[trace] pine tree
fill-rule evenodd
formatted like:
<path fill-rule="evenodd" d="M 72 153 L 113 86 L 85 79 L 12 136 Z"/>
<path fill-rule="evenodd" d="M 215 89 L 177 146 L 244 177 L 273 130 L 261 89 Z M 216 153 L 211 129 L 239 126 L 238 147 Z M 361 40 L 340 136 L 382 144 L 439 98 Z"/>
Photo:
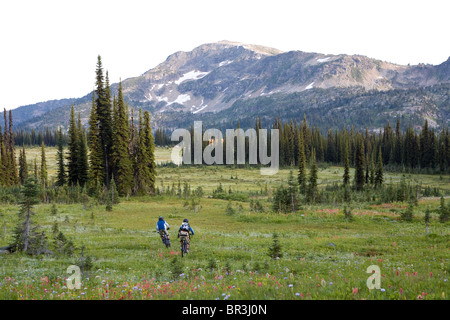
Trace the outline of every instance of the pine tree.
<path fill-rule="evenodd" d="M 9 159 L 10 165 L 9 172 L 11 176 L 11 184 L 13 185 L 17 185 L 19 181 L 18 176 L 17 167 L 16 163 L 15 150 L 14 137 L 12 129 L 13 125 L 12 110 L 9 110 L 9 144 L 8 142 L 9 149 L 8 154 L 9 152 L 10 161 Z"/>
<path fill-rule="evenodd" d="M 14 240 L 12 245 L 16 250 L 26 252 L 32 248 L 37 240 L 38 236 L 32 217 L 35 214 L 32 210 L 34 205 L 39 203 L 38 197 L 39 191 L 39 186 L 36 178 L 28 177 L 25 182 L 21 192 L 22 197 L 21 206 L 19 213 L 19 220 L 14 232 Z"/>
<path fill-rule="evenodd" d="M 97 97 L 96 102 L 96 110 L 98 118 L 99 128 L 99 139 L 100 141 L 99 146 L 101 146 L 103 159 L 103 170 L 104 180 L 103 182 L 108 188 L 112 173 L 111 158 L 112 136 L 112 120 L 111 111 L 110 90 L 108 80 L 105 86 L 104 80 L 102 64 L 100 55 L 98 56 L 96 74 L 96 93 Z"/>
<path fill-rule="evenodd" d="M 152 178 L 149 166 L 148 165 L 148 155 L 146 141 L 144 124 L 143 122 L 141 108 L 139 111 L 139 122 L 138 135 L 136 138 L 137 141 L 136 146 L 136 157 L 135 166 L 133 171 L 134 181 L 134 194 L 143 194 L 147 193 L 151 191 L 149 187 L 152 185 Z"/>
<path fill-rule="evenodd" d="M 69 185 L 74 186 L 78 183 L 78 177 L 79 147 L 80 146 L 78 129 L 75 120 L 74 108 L 72 103 L 70 123 L 68 131 L 69 135 L 68 148 L 69 153 L 67 158 L 68 162 L 68 181 Z"/>
<path fill-rule="evenodd" d="M 357 135 L 356 155 L 355 156 L 355 181 L 356 189 L 359 191 L 363 190 L 365 178 L 364 175 L 364 145 L 362 139 L 360 135 Z"/>
<path fill-rule="evenodd" d="M 81 121 L 79 120 L 78 128 L 79 138 L 79 145 L 78 174 L 78 182 L 81 187 L 84 187 L 87 182 L 88 184 L 89 174 L 88 154 L 87 145 L 87 140 L 85 131 L 82 127 L 81 125 Z"/>
<path fill-rule="evenodd" d="M 41 185 L 43 190 L 45 190 L 48 184 L 48 178 L 47 165 L 46 161 L 45 148 L 44 141 L 42 141 L 41 148 L 41 162 L 40 175 L 40 179 Z"/>
<path fill-rule="evenodd" d="M 318 188 L 317 190 L 317 182 L 318 174 L 316 162 L 315 150 L 313 147 L 311 155 L 311 165 L 309 181 L 308 188 L 308 197 L 310 201 L 314 203 L 316 200 Z"/>
<path fill-rule="evenodd" d="M 6 156 L 6 151 L 4 143 L 3 134 L 2 135 L 1 123 L 0 126 L 0 186 L 2 186 L 6 184 L 5 178 L 6 174 L 5 162 Z"/>
<path fill-rule="evenodd" d="M 122 85 L 121 82 L 119 84 L 117 106 L 114 113 L 114 131 L 113 135 L 114 137 L 112 147 L 112 156 L 114 171 L 114 180 L 117 181 L 119 195 L 123 196 L 129 194 L 132 188 L 133 180 L 133 172 L 132 163 L 129 154 L 129 133 L 128 116 L 125 111 L 125 106 L 122 91 Z"/>
<path fill-rule="evenodd" d="M 28 166 L 26 158 L 26 154 L 24 144 L 21 151 L 20 150 L 19 161 L 19 181 L 22 186 L 25 182 L 28 176 Z"/>
<path fill-rule="evenodd" d="M 60 127 L 57 133 L 57 142 L 58 146 L 57 155 L 57 168 L 58 166 L 57 172 L 57 176 L 56 185 L 59 186 L 63 186 L 66 182 L 67 177 L 65 169 L 64 158 L 64 154 L 63 141 L 61 128 Z"/>
<path fill-rule="evenodd" d="M 150 115 L 148 111 L 144 111 L 144 135 L 146 150 L 146 163 L 149 169 L 150 176 L 150 180 L 149 189 L 152 194 L 155 190 L 156 174 L 157 175 L 156 169 L 155 154 L 154 155 L 155 150 L 154 139 L 151 130 L 150 119 Z"/>
<path fill-rule="evenodd" d="M 343 185 L 346 186 L 348 185 L 350 181 L 349 156 L 349 144 L 348 140 L 347 140 L 345 148 L 344 168 L 343 181 Z"/>
<path fill-rule="evenodd" d="M 91 190 L 97 190 L 99 186 L 102 186 L 104 182 L 103 154 L 103 149 L 100 143 L 100 137 L 98 125 L 98 120 L 97 105 L 95 101 L 95 92 L 93 92 L 92 99 L 92 104 L 90 116 L 89 121 L 89 132 L 88 139 L 90 152 L 89 155 L 89 182 Z"/>
<path fill-rule="evenodd" d="M 277 233 L 273 233 L 273 240 L 272 244 L 269 248 L 268 255 L 273 259 L 279 259 L 283 256 L 281 244 L 279 242 Z"/>
<path fill-rule="evenodd" d="M 300 187 L 300 192 L 301 194 L 306 195 L 306 162 L 305 151 L 303 135 L 303 130 L 300 130 L 299 135 L 299 143 L 298 150 L 299 148 L 298 163 L 298 183 Z"/>
<path fill-rule="evenodd" d="M 372 186 L 375 182 L 375 174 L 374 157 L 374 152 L 371 153 L 370 171 L 369 181 Z"/>
<path fill-rule="evenodd" d="M 374 179 L 375 186 L 381 186 L 381 185 L 383 182 L 383 164 L 382 157 L 381 146 L 380 146 L 378 154 L 378 158 L 376 170 L 375 175 L 375 181 Z"/>

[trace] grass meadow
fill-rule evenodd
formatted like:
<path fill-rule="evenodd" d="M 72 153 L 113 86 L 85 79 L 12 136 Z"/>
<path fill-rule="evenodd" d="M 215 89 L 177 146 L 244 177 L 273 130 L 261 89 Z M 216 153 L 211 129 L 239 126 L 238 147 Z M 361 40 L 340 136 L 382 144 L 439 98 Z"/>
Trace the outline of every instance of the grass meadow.
<path fill-rule="evenodd" d="M 242 299 L 277 299 L 296 300 L 339 299 L 448 300 L 449 289 L 450 223 L 439 223 L 438 216 L 439 198 L 422 198 L 414 209 L 413 221 L 407 222 L 400 220 L 400 213 L 407 208 L 407 203 L 374 204 L 356 203 L 351 204 L 353 221 L 345 220 L 341 205 L 304 205 L 294 214 L 271 213 L 269 200 L 272 190 L 288 177 L 290 169 L 282 169 L 274 176 L 261 176 L 258 168 L 237 168 L 222 166 L 193 166 L 177 168 L 158 167 L 157 187 L 161 188 L 188 182 L 192 190 L 201 186 L 204 192 L 197 211 L 182 197 L 165 195 L 122 198 L 110 213 L 93 201 L 86 204 L 57 204 L 57 215 L 51 215 L 51 204 L 40 204 L 35 207 L 35 220 L 51 238 L 52 226 L 57 221 L 60 230 L 78 247 L 73 256 L 54 255 L 34 257 L 17 253 L 0 255 L 0 299 L 189 299 L 227 300 Z M 249 201 L 230 201 L 235 214 L 227 214 L 228 201 L 211 198 L 212 191 L 220 184 L 227 190 L 239 191 L 250 194 L 250 199 L 260 200 L 266 211 L 262 213 L 252 213 Z M 3 204 L 0 209 L 0 247 L 11 242 L 18 210 L 18 205 Z M 80 289 L 69 289 L 67 267 L 79 263 L 83 246 L 83 256 L 92 258 L 92 266 L 84 271 Z M 182 259 L 176 235 L 183 218 L 188 218 L 195 234 L 192 238 L 190 254 Z M 450 189 L 450 177 L 434 175 L 407 175 L 411 180 L 446 190 Z M 343 167 L 321 166 L 319 172 L 319 187 L 342 179 Z M 170 225 L 172 248 L 165 248 L 155 230 L 157 219 L 161 214 Z M 374 265 L 379 267 L 380 288 L 369 289 L 367 284 L 371 275 L 367 270 Z M 56 174 L 56 148 L 48 148 L 46 153 L 50 178 Z M 278 235 L 281 257 L 273 260 L 268 253 L 274 242 L 274 232 Z M 164 162 L 170 160 L 170 148 L 157 148 L 157 162 Z M 40 160 L 40 148 L 28 148 L 27 161 Z M 424 212 L 428 207 L 433 212 L 428 229 L 424 222 Z M 401 174 L 387 174 L 387 181 L 399 182 Z M 262 190 L 267 190 L 268 195 L 257 195 Z"/>

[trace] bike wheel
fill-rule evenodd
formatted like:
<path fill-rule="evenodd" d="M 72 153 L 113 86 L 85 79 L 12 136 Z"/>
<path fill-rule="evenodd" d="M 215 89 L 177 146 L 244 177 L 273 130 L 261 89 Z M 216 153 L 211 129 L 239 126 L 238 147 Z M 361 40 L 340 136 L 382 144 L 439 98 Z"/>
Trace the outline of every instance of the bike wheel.
<path fill-rule="evenodd" d="M 181 254 L 183 258 L 187 253 L 186 248 L 186 241 L 183 241 L 181 247 Z"/>

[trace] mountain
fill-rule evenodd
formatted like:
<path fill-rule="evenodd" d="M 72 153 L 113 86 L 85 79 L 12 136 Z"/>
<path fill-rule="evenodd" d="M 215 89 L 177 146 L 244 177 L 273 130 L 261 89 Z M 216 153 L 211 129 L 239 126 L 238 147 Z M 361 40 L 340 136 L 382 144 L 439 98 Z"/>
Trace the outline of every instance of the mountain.
<path fill-rule="evenodd" d="M 401 117 L 403 126 L 410 124 L 420 126 L 426 118 L 436 128 L 448 125 L 450 117 L 450 59 L 438 66 L 421 64 L 413 66 L 403 66 L 359 55 L 329 55 L 296 51 L 283 52 L 273 48 L 227 41 L 202 45 L 189 52 L 177 52 L 171 55 L 162 63 L 139 76 L 123 80 L 124 98 L 131 107 L 151 110 L 153 127 L 188 127 L 195 120 L 207 121 L 207 126 L 236 126 L 237 119 L 252 126 L 256 117 L 261 117 L 268 126 L 275 117 L 302 119 L 304 113 L 310 121 L 320 127 L 341 127 L 345 124 L 376 130 L 384 125 L 387 120 Z M 18 108 L 12 111 L 16 128 L 67 127 L 72 101 L 77 112 L 81 112 L 82 122 L 86 125 L 89 114 L 92 92 L 81 98 L 49 101 Z M 112 84 L 112 91 L 116 92 L 118 84 Z"/>

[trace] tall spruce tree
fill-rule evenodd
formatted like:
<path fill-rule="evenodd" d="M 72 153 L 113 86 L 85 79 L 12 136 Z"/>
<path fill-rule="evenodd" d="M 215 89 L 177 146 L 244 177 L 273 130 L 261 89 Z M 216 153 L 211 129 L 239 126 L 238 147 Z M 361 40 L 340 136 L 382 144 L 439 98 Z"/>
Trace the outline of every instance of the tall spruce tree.
<path fill-rule="evenodd" d="M 14 239 L 12 245 L 16 250 L 26 252 L 32 249 L 38 238 L 37 228 L 31 217 L 35 214 L 32 210 L 34 206 L 39 203 L 38 195 L 39 193 L 39 185 L 37 179 L 34 177 L 28 177 L 25 182 L 21 192 L 22 196 L 18 222 L 14 232 Z"/>
<path fill-rule="evenodd" d="M 81 116 L 79 112 L 77 131 L 78 133 L 78 182 L 81 187 L 84 187 L 87 182 L 88 182 L 89 174 L 88 153 L 87 140 L 85 131 L 81 123 Z"/>
<path fill-rule="evenodd" d="M 57 179 L 55 184 L 58 186 L 63 186 L 66 182 L 67 177 L 65 168 L 64 159 L 64 155 L 63 140 L 61 128 L 59 128 L 57 132 L 57 144 L 58 148 L 57 153 Z"/>
<path fill-rule="evenodd" d="M 299 149 L 298 162 L 298 182 L 301 194 L 306 195 L 306 161 L 305 150 L 303 134 L 303 130 L 300 130 L 299 133 L 299 139 L 298 137 L 299 142 L 298 151 Z"/>
<path fill-rule="evenodd" d="M 350 167 L 349 152 L 349 144 L 348 139 L 345 146 L 344 169 L 343 180 L 343 185 L 346 186 L 349 184 L 350 180 L 350 172 L 349 165 Z"/>
<path fill-rule="evenodd" d="M 365 180 L 364 171 L 364 145 L 362 137 L 358 134 L 356 138 L 357 138 L 356 152 L 355 157 L 355 185 L 357 190 L 360 191 L 363 189 Z"/>
<path fill-rule="evenodd" d="M 44 141 L 42 141 L 41 148 L 41 160 L 40 177 L 40 181 L 43 191 L 48 185 L 48 178 L 47 165 L 46 158 Z"/>
<path fill-rule="evenodd" d="M 144 122 L 142 118 L 142 112 L 139 108 L 139 123 L 137 140 L 136 147 L 136 157 L 135 166 L 133 171 L 134 183 L 134 194 L 145 194 L 151 192 L 150 188 L 148 187 L 152 185 L 152 178 L 149 166 L 148 165 L 148 151 L 146 143 L 145 131 Z"/>
<path fill-rule="evenodd" d="M 90 152 L 89 155 L 89 184 L 91 191 L 97 190 L 99 186 L 103 186 L 104 182 L 103 154 L 103 148 L 101 147 L 98 118 L 97 106 L 95 98 L 95 92 L 93 92 L 92 97 L 92 103 L 90 116 L 89 121 L 89 131 L 88 140 Z"/>
<path fill-rule="evenodd" d="M 79 147 L 80 146 L 79 139 L 79 135 L 77 125 L 75 119 L 74 107 L 72 103 L 70 122 L 68 131 L 69 135 L 68 148 L 68 156 L 67 158 L 68 162 L 67 167 L 68 165 L 68 184 L 73 186 L 77 185 L 78 181 L 78 177 Z"/>
<path fill-rule="evenodd" d="M 370 170 L 369 181 L 371 185 L 374 185 L 375 181 L 375 173 L 374 156 L 375 151 L 372 151 L 371 156 L 370 166 Z"/>
<path fill-rule="evenodd" d="M 19 181 L 21 185 L 23 185 L 28 176 L 28 168 L 27 164 L 25 148 L 23 144 L 22 150 L 20 151 L 19 158 Z"/>
<path fill-rule="evenodd" d="M 8 145 L 9 147 L 9 151 L 8 151 L 10 158 L 10 169 L 9 167 L 11 177 L 11 181 L 12 185 L 17 185 L 19 181 L 18 176 L 16 161 L 15 152 L 15 145 L 14 141 L 13 128 L 12 130 L 13 125 L 12 110 L 9 110 L 9 136 L 8 134 L 9 141 Z"/>
<path fill-rule="evenodd" d="M 6 172 L 5 163 L 6 155 L 6 151 L 4 143 L 3 134 L 2 135 L 1 123 L 0 125 L 0 185 L 2 185 L 2 186 L 6 184 L 5 180 Z"/>
<path fill-rule="evenodd" d="M 313 147 L 311 154 L 311 164 L 309 180 L 308 189 L 308 199 L 313 203 L 316 201 L 318 189 L 317 187 L 318 169 L 317 171 L 316 159 L 315 150 Z"/>
<path fill-rule="evenodd" d="M 380 147 L 378 153 L 378 158 L 376 170 L 375 174 L 375 178 L 374 180 L 375 186 L 381 186 L 381 185 L 383 182 L 383 164 L 381 146 Z"/>
<path fill-rule="evenodd" d="M 96 110 L 98 118 L 100 143 L 98 145 L 101 149 L 101 153 L 103 157 L 103 183 L 107 186 L 109 186 L 112 173 L 111 159 L 112 137 L 112 119 L 111 110 L 110 91 L 109 84 L 105 85 L 104 80 L 103 69 L 100 54 L 97 59 L 96 80 Z"/>
<path fill-rule="evenodd" d="M 114 113 L 114 122 L 113 129 L 114 127 L 112 150 L 112 156 L 114 171 L 114 181 L 116 181 L 119 195 L 123 196 L 128 194 L 131 192 L 133 181 L 133 171 L 131 159 L 130 160 L 129 141 L 130 137 L 128 119 L 128 115 L 125 110 L 125 104 L 123 99 L 122 84 L 120 81 L 118 92 L 117 106 Z"/>

